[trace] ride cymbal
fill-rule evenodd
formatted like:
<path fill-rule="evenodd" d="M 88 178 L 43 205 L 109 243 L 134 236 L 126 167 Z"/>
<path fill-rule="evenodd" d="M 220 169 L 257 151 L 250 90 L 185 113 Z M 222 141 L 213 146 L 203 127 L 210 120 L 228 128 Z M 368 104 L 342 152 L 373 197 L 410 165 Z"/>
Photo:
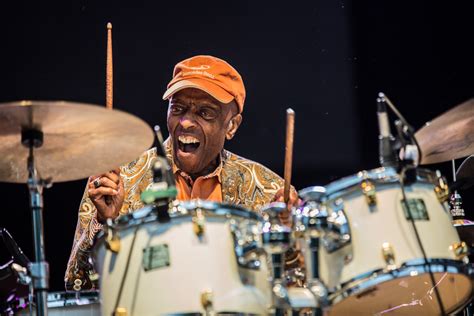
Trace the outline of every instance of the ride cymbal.
<path fill-rule="evenodd" d="M 0 103 L 0 182 L 24 183 L 28 180 L 27 161 L 29 149 L 22 144 L 22 132 L 30 130 L 43 132 L 43 144 L 34 150 L 35 167 L 43 179 L 52 178 L 52 182 L 62 182 L 82 179 L 94 174 L 105 172 L 137 158 L 140 154 L 151 146 L 153 141 L 153 132 L 146 122 L 137 117 L 119 110 L 112 110 L 95 105 L 62 101 L 17 101 L 19 102 Z"/>
<path fill-rule="evenodd" d="M 474 99 L 470 99 L 446 112 L 436 118 L 417 131 L 415 136 L 420 146 L 422 153 L 421 164 L 429 164 L 443 162 L 468 156 L 474 153 Z"/>

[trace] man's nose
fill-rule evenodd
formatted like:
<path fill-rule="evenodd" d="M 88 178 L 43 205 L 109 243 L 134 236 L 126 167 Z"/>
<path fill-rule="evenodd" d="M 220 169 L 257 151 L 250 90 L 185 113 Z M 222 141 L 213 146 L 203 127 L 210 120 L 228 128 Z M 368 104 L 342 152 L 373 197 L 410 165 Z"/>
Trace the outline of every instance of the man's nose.
<path fill-rule="evenodd" d="M 194 118 L 189 115 L 184 115 L 180 120 L 180 125 L 185 129 L 189 129 L 195 127 L 196 125 Z"/>

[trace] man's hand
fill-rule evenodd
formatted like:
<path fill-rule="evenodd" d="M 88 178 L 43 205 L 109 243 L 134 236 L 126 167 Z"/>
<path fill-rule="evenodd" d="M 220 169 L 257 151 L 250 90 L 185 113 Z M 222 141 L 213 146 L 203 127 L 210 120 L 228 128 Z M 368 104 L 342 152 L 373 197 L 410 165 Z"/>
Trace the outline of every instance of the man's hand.
<path fill-rule="evenodd" d="M 88 184 L 88 193 L 89 197 L 97 209 L 97 218 L 99 222 L 105 222 L 109 218 L 115 219 L 118 216 L 124 200 L 124 189 L 123 182 L 120 176 L 120 169 L 116 169 L 100 175 L 90 176 Z"/>
<path fill-rule="evenodd" d="M 297 193 L 296 192 L 292 187 L 290 190 L 289 200 L 287 206 L 287 211 L 279 215 L 281 221 L 284 225 L 291 226 L 292 222 L 291 213 L 291 209 L 300 205 L 301 201 L 298 197 Z M 273 199 L 273 202 L 283 202 L 284 204 L 284 188 L 280 188 L 276 193 Z"/>

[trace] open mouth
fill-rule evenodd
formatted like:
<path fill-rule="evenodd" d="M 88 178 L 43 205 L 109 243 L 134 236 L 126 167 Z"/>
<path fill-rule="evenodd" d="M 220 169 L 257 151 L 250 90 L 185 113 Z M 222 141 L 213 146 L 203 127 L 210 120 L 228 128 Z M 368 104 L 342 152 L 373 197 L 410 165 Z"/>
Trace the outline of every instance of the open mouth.
<path fill-rule="evenodd" d="M 200 145 L 200 143 L 198 139 L 192 136 L 184 136 L 182 135 L 178 137 L 178 148 L 183 152 L 187 153 L 191 153 L 197 150 Z"/>

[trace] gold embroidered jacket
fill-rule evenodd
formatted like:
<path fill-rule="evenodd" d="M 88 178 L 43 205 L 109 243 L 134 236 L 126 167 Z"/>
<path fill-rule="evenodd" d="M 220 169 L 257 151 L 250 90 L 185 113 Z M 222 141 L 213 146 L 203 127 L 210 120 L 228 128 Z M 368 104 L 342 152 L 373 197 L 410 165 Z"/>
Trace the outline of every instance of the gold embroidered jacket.
<path fill-rule="evenodd" d="M 221 182 L 223 202 L 242 206 L 247 209 L 257 211 L 264 205 L 271 202 L 277 190 L 283 187 L 283 180 L 275 173 L 260 164 L 238 156 L 224 149 L 221 153 Z M 97 210 L 88 196 L 86 187 L 79 209 L 78 221 L 71 253 L 65 275 L 66 289 L 78 291 L 84 289 L 90 289 L 96 287 L 95 280 L 91 280 L 89 276 L 94 274 L 94 269 L 89 259 L 95 235 L 103 228 L 96 218 Z M 152 182 L 152 174 L 151 167 L 157 154 L 156 147 L 145 152 L 136 160 L 126 165 L 120 167 L 120 174 L 123 180 L 125 193 L 124 203 L 120 211 L 120 215 L 126 214 L 142 208 L 144 205 L 140 199 L 141 194 Z M 169 142 L 165 142 L 167 157 L 171 164 L 171 150 Z"/>

